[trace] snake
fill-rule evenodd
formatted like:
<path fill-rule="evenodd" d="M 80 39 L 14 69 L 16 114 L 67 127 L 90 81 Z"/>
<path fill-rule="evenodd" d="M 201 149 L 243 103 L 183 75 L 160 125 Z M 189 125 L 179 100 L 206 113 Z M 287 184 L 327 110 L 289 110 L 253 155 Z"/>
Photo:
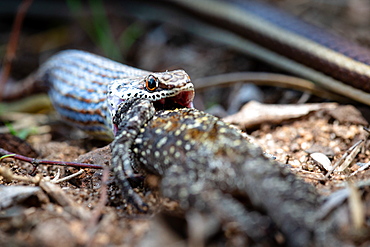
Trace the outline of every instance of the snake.
<path fill-rule="evenodd" d="M 3 99 L 11 99 L 25 95 L 36 88 L 43 88 L 47 91 L 55 109 L 64 121 L 84 131 L 88 134 L 98 139 L 112 140 L 117 130 L 117 126 L 113 124 L 112 119 L 116 112 L 118 105 L 130 99 L 147 99 L 153 102 L 157 109 L 172 109 L 178 107 L 193 107 L 194 87 L 188 74 L 183 70 L 177 70 L 161 72 L 151 72 L 139 69 L 119 63 L 104 57 L 80 50 L 66 50 L 58 53 L 48 59 L 36 72 L 25 79 L 16 86 L 10 85 L 3 93 Z"/>
<path fill-rule="evenodd" d="M 353 41 L 307 22 L 273 5 L 261 1 L 249 0 L 162 0 L 154 2 L 148 1 L 128 1 L 124 6 L 130 13 L 145 19 L 163 21 L 201 37 L 230 47 L 255 57 L 298 76 L 314 82 L 323 91 L 331 92 L 348 99 L 370 105 L 370 50 L 366 47 L 360 45 Z M 205 80 L 201 79 L 199 88 L 203 89 L 221 84 L 225 85 L 228 81 L 213 82 L 214 76 L 205 82 L 209 82 L 209 86 L 204 84 Z M 250 82 L 257 77 L 252 75 Z M 197 83 L 194 83 L 197 91 Z M 298 79 L 297 84 L 302 82 Z"/>

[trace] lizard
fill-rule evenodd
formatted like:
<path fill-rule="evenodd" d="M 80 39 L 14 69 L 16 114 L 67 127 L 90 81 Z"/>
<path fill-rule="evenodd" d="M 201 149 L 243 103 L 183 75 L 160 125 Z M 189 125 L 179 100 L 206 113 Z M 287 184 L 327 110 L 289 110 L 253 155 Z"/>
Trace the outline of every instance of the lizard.
<path fill-rule="evenodd" d="M 131 67 L 85 51 L 77 50 L 66 50 L 58 53 L 50 58 L 35 72 L 18 84 L 6 84 L 2 99 L 7 100 L 22 97 L 37 90 L 47 90 L 54 107 L 63 120 L 81 129 L 93 137 L 100 139 L 112 140 L 116 131 L 116 127 L 112 122 L 112 118 L 115 114 L 118 104 L 130 98 L 145 98 L 153 101 L 157 109 L 170 109 L 177 106 L 186 107 L 193 107 L 194 87 L 188 74 L 183 70 L 177 70 L 161 72 L 151 72 Z"/>
<path fill-rule="evenodd" d="M 315 216 L 319 203 L 319 196 L 312 186 L 299 179 L 285 166 L 264 156 L 261 149 L 247 140 L 242 132 L 211 115 L 195 109 L 185 108 L 155 111 L 152 103 L 148 100 L 134 99 L 120 105 L 113 120 L 118 126 L 118 134 L 112 144 L 112 156 L 111 164 L 116 176 L 116 180 L 123 190 L 127 200 L 139 209 L 147 206 L 133 189 L 128 180 L 136 174 L 154 174 L 161 177 L 160 190 L 163 196 L 179 202 L 180 207 L 186 212 L 193 210 L 209 214 L 223 222 L 237 222 L 241 230 L 256 243 L 261 243 L 267 239 L 269 245 L 274 244 L 271 233 L 275 227 L 283 234 L 288 246 L 306 246 L 313 241 L 318 241 L 332 235 L 325 233 L 323 237 L 315 224 Z M 242 198 L 252 206 L 244 206 Z M 333 244 L 337 239 L 333 237 Z"/>

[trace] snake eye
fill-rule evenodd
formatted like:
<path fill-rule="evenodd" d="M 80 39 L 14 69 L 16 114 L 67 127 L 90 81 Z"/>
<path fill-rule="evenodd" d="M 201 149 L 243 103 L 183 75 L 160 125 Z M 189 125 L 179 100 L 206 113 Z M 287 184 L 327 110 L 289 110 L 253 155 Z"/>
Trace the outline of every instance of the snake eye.
<path fill-rule="evenodd" d="M 158 86 L 158 82 L 157 78 L 152 75 L 149 75 L 146 79 L 146 88 L 150 91 L 151 91 L 155 90 Z"/>

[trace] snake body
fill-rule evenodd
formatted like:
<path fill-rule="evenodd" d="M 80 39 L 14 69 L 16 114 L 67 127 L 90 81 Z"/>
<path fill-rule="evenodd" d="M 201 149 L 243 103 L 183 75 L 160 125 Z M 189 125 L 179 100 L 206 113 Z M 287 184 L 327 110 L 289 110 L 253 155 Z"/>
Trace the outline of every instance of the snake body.
<path fill-rule="evenodd" d="M 187 6 L 191 8 L 194 3 L 194 13 L 202 14 L 203 18 L 207 16 L 209 21 L 217 21 L 217 25 L 228 29 L 266 48 L 300 63 L 331 76 L 334 78 L 363 91 L 370 92 L 370 50 L 340 36 L 331 33 L 323 29 L 303 21 L 281 10 L 269 5 L 254 1 L 229 0 L 227 1 L 216 1 L 212 5 L 206 1 L 189 1 Z"/>
<path fill-rule="evenodd" d="M 158 109 L 166 109 L 173 108 L 177 106 L 188 107 L 192 107 L 192 102 L 194 95 L 194 90 L 190 78 L 186 72 L 182 70 L 178 70 L 162 72 L 151 72 L 131 67 L 94 54 L 78 50 L 66 50 L 55 55 L 45 62 L 36 73 L 26 80 L 30 81 L 34 84 L 37 83 L 46 85 L 52 102 L 56 110 L 64 120 L 81 129 L 91 135 L 101 139 L 112 139 L 117 127 L 112 124 L 112 118 L 115 114 L 118 105 L 128 99 L 143 98 L 153 101 Z"/>
<path fill-rule="evenodd" d="M 227 45 L 256 57 L 299 76 L 310 80 L 316 83 L 325 90 L 370 105 L 370 53 L 369 49 L 338 35 L 333 34 L 326 30 L 306 22 L 274 6 L 258 1 L 250 0 L 246 1 L 240 0 L 175 0 L 171 1 L 162 0 L 162 5 L 144 0 L 145 4 L 139 3 L 134 6 L 135 2 L 131 1 L 125 7 L 129 8 L 140 17 L 165 21 L 210 40 Z M 157 10 L 167 14 L 165 19 L 154 11 L 147 12 L 145 6 L 157 7 Z M 170 12 L 175 18 L 171 18 Z"/>

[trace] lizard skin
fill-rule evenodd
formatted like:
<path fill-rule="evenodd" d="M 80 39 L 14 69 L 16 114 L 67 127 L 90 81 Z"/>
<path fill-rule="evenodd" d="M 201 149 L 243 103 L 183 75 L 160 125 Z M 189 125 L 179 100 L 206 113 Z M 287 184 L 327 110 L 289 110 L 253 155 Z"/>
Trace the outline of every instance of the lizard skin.
<path fill-rule="evenodd" d="M 145 174 L 149 173 L 159 175 L 162 179 L 160 188 L 163 195 L 179 202 L 181 208 L 187 212 L 193 209 L 203 212 L 209 212 L 213 217 L 217 217 L 223 222 L 237 222 L 243 232 L 257 243 L 266 238 L 270 239 L 269 245 L 273 242 L 272 236 L 268 234 L 271 229 L 275 227 L 282 232 L 289 246 L 307 246 L 312 240 L 315 233 L 319 235 L 314 226 L 315 219 L 314 215 L 318 205 L 319 197 L 311 185 L 307 184 L 296 177 L 284 166 L 265 157 L 261 149 L 247 141 L 241 132 L 230 126 L 213 116 L 194 109 L 180 109 L 155 112 L 150 102 L 143 100 L 133 101 L 128 105 L 122 105 L 122 110 L 118 110 L 114 120 L 118 123 L 120 133 L 112 144 L 112 165 L 118 183 L 124 191 L 124 196 L 139 209 L 145 206 L 141 199 L 133 190 L 128 179 L 136 173 Z M 252 206 L 245 206 L 242 202 L 241 197 Z"/>
<path fill-rule="evenodd" d="M 54 55 L 41 66 L 38 71 L 27 78 L 16 87 L 12 85 L 6 87 L 3 99 L 10 99 L 22 96 L 33 88 L 43 85 L 48 91 L 51 100 L 55 108 L 63 120 L 83 130 L 89 134 L 101 139 L 112 139 L 116 131 L 116 126 L 112 125 L 112 118 L 115 114 L 116 108 L 122 101 L 133 98 L 146 98 L 154 102 L 157 109 L 176 107 L 192 107 L 192 102 L 194 95 L 194 87 L 187 73 L 183 70 L 178 70 L 162 72 L 151 72 L 131 67 L 94 54 L 78 50 L 66 50 Z"/>

